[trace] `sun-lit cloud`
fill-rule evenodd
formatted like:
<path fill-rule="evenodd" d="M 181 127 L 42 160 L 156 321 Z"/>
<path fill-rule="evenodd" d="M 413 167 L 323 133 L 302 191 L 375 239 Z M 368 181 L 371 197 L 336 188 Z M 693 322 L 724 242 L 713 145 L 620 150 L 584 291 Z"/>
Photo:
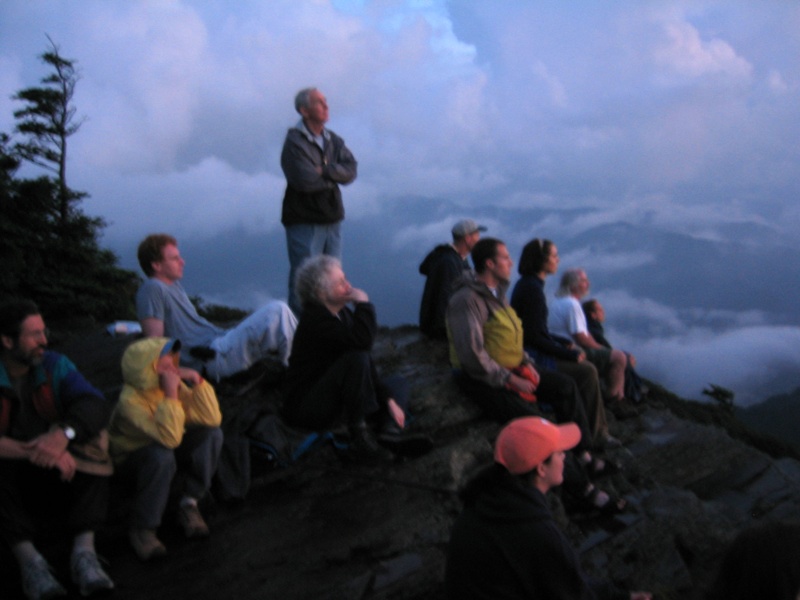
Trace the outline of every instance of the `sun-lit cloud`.
<path fill-rule="evenodd" d="M 236 229 L 253 233 L 267 233 L 279 227 L 280 203 L 285 185 L 284 179 L 264 174 L 250 176 L 234 170 L 228 164 L 213 158 L 208 158 L 187 170 L 165 174 L 136 174 L 123 181 L 126 185 L 117 192 L 99 182 L 85 207 L 93 214 L 100 214 L 115 227 L 121 227 L 121 237 L 126 241 L 138 239 L 155 230 L 168 229 L 181 237 L 212 237 L 221 230 Z M 90 175 L 80 171 L 76 177 L 76 185 L 82 185 Z M 103 199 L 112 196 L 117 200 L 112 206 L 104 205 Z"/>
<path fill-rule="evenodd" d="M 753 69 L 749 62 L 737 54 L 733 47 L 727 42 L 716 37 L 704 40 L 696 27 L 685 21 L 670 21 L 663 24 L 664 39 L 654 52 L 654 58 L 656 63 L 679 75 L 684 75 L 694 78 L 708 75 L 723 74 L 736 78 L 748 79 Z"/>

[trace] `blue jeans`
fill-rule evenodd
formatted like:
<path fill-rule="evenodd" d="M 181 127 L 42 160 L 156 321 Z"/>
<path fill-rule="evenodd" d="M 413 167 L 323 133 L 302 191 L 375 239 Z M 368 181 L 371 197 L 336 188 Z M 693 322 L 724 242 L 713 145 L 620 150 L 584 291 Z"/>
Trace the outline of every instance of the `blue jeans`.
<path fill-rule="evenodd" d="M 303 224 L 289 225 L 285 227 L 288 253 L 290 265 L 289 280 L 289 290 L 288 303 L 295 314 L 299 317 L 301 310 L 301 306 L 295 296 L 294 289 L 295 273 L 306 258 L 322 254 L 328 255 L 341 259 L 342 242 L 341 237 L 341 222 L 330 224 Z"/>

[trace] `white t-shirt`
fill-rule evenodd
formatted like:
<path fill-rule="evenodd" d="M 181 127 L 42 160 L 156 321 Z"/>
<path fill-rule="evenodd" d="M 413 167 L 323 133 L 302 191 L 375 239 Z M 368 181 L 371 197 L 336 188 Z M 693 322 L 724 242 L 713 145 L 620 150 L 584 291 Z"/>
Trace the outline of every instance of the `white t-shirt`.
<path fill-rule="evenodd" d="M 550 334 L 572 340 L 575 333 L 584 333 L 588 334 L 588 329 L 585 316 L 579 301 L 570 295 L 566 297 L 556 298 L 554 302 L 549 306 L 548 327 Z"/>
<path fill-rule="evenodd" d="M 137 316 L 140 321 L 146 318 L 155 318 L 164 322 L 164 336 L 180 339 L 187 351 L 181 354 L 188 358 L 188 348 L 195 346 L 208 346 L 216 338 L 225 334 L 226 330 L 219 328 L 200 316 L 198 314 L 181 284 L 177 281 L 170 285 L 154 278 L 148 278 L 139 289 L 136 296 Z"/>

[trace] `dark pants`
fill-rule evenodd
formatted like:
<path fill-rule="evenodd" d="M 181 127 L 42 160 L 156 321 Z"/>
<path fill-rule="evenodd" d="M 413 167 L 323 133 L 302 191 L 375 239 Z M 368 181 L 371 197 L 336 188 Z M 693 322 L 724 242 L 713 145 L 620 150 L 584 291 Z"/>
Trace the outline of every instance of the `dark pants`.
<path fill-rule="evenodd" d="M 458 387 L 469 397 L 476 402 L 487 416 L 500 424 L 504 424 L 513 419 L 524 416 L 540 416 L 541 412 L 537 404 L 522 399 L 516 392 L 503 388 L 494 387 L 471 377 L 462 371 L 455 371 L 455 377 Z"/>
<path fill-rule="evenodd" d="M 461 390 L 481 407 L 486 415 L 502 425 L 513 419 L 528 416 L 540 416 L 541 412 L 537 404 L 523 400 L 516 392 L 503 388 L 492 387 L 467 375 L 458 370 L 455 374 L 456 381 Z M 537 398 L 545 399 L 556 408 L 557 404 L 570 406 L 569 395 L 573 396 L 572 403 L 576 415 L 582 408 L 574 381 L 551 371 L 540 372 L 540 383 L 537 389 Z M 565 457 L 564 478 L 564 488 L 571 494 L 582 497 L 589 483 L 588 477 L 577 461 L 573 452 L 568 452 Z M 563 403 L 558 400 L 556 393 L 565 395 Z M 582 445 L 585 431 L 582 429 Z M 586 418 L 584 413 L 583 418 L 585 427 Z"/>
<path fill-rule="evenodd" d="M 581 440 L 576 448 L 577 452 L 591 448 L 592 438 L 578 388 L 572 378 L 552 370 L 543 368 L 537 370 L 540 376 L 540 381 L 536 391 L 538 401 L 552 406 L 558 422 L 575 422 L 581 431 Z M 538 403 L 532 403 L 522 399 L 516 392 L 503 388 L 492 387 L 459 371 L 455 374 L 457 383 L 464 393 L 474 400 L 483 410 L 485 414 L 502 425 L 511 420 L 523 416 L 542 415 Z"/>
<path fill-rule="evenodd" d="M 155 529 L 159 526 L 168 501 L 173 478 L 179 470 L 186 474 L 183 493 L 198 500 L 202 498 L 208 490 L 217 465 L 222 446 L 223 436 L 221 429 L 216 427 L 188 427 L 184 435 L 181 444 L 173 450 L 157 443 L 150 444 L 131 453 L 118 468 L 118 476 L 134 488 L 133 505 L 131 509 L 130 523 L 131 529 Z"/>
<path fill-rule="evenodd" d="M 591 442 L 600 441 L 608 434 L 608 426 L 603 403 L 598 373 L 596 367 L 587 360 L 580 362 L 556 360 L 556 368 L 559 373 L 566 375 L 573 379 L 578 387 L 592 436 L 587 439 Z"/>
<path fill-rule="evenodd" d="M 581 432 L 581 440 L 575 450 L 579 452 L 590 450 L 593 442 L 593 431 L 591 430 L 579 388 L 575 380 L 570 376 L 551 369 L 536 367 L 541 379 L 536 391 L 539 401 L 551 405 L 559 422 L 573 422 L 577 424 Z"/>
<path fill-rule="evenodd" d="M 43 469 L 23 460 L 0 459 L 0 534 L 11 547 L 22 541 L 32 541 L 43 523 L 63 525 L 70 535 L 96 530 L 105 522 L 108 506 L 108 477 L 76 472 L 71 482 L 62 482 L 58 469 Z"/>
<path fill-rule="evenodd" d="M 291 426 L 316 430 L 329 428 L 343 413 L 348 425 L 354 425 L 364 420 L 367 416 L 379 412 L 379 404 L 376 389 L 376 376 L 369 351 L 355 351 L 342 354 L 303 397 L 295 398 L 287 398 L 282 410 L 282 417 Z"/>

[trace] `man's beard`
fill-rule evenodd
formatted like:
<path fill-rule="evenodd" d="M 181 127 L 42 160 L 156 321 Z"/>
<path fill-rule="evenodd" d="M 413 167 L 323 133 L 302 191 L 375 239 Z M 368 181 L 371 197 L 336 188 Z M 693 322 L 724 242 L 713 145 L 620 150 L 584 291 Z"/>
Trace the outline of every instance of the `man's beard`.
<path fill-rule="evenodd" d="M 43 361 L 45 347 L 44 345 L 40 345 L 25 353 L 16 348 L 11 353 L 13 359 L 20 363 L 29 367 L 33 367 L 41 365 Z"/>

